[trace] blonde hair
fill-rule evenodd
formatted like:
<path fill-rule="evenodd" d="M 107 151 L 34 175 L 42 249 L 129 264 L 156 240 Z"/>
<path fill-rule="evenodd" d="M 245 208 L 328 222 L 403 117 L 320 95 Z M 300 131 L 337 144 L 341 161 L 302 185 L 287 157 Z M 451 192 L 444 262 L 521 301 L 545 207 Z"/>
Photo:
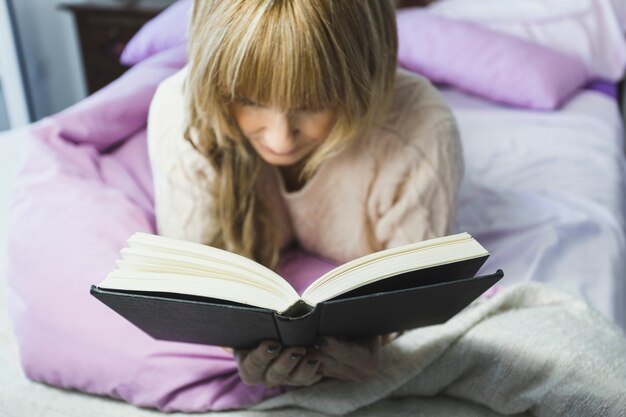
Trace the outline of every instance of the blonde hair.
<path fill-rule="evenodd" d="M 186 88 L 187 122 L 185 138 L 208 159 L 217 174 L 212 191 L 215 203 L 209 215 L 216 226 L 209 241 L 204 243 L 247 256 L 272 269 L 276 268 L 280 250 L 280 234 L 275 220 L 255 191 L 261 160 L 242 133 L 229 110 L 229 104 L 238 96 L 285 109 L 333 109 L 336 113 L 336 122 L 328 137 L 308 158 L 303 170 L 303 179 L 309 178 L 324 161 L 351 146 L 359 131 L 365 131 L 383 118 L 392 96 L 397 62 L 397 40 L 394 4 L 388 0 L 195 0 L 190 28 L 189 67 Z"/>

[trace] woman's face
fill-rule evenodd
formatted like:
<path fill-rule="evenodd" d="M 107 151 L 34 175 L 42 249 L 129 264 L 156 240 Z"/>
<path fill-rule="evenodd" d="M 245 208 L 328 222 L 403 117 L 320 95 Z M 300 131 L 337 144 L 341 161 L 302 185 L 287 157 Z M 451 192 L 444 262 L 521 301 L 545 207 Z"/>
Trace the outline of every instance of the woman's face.
<path fill-rule="evenodd" d="M 261 105 L 244 98 L 238 98 L 231 105 L 231 110 L 234 117 L 244 135 L 250 142 L 258 154 L 269 164 L 279 166 L 289 166 L 300 162 L 327 138 L 336 121 L 335 113 L 331 110 L 313 111 L 307 111 L 307 109 L 287 111 L 273 107 Z"/>

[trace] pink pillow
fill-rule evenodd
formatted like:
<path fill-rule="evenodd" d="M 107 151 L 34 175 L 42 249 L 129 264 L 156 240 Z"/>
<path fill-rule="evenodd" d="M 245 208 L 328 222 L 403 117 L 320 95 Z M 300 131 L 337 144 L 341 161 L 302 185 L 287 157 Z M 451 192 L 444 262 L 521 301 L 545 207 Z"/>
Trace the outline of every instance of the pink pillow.
<path fill-rule="evenodd" d="M 399 62 L 402 67 L 421 74 L 435 82 L 449 84 L 462 90 L 494 101 L 516 106 L 544 110 L 555 109 L 588 80 L 588 74 L 583 63 L 575 58 L 506 34 L 495 32 L 470 23 L 435 16 L 420 9 L 405 9 L 398 12 L 397 17 L 399 44 Z"/>
<path fill-rule="evenodd" d="M 129 41 L 121 55 L 120 61 L 123 65 L 132 66 L 146 59 L 159 52 L 180 44 L 186 42 L 191 9 L 194 0 L 179 0 L 143 26 L 137 34 Z"/>

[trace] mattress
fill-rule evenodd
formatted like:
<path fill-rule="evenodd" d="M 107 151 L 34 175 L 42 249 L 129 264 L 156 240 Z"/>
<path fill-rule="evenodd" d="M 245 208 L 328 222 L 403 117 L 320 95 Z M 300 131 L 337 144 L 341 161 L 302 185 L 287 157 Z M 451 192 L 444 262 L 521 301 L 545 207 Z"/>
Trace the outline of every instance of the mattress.
<path fill-rule="evenodd" d="M 500 266 L 506 273 L 502 285 L 531 280 L 552 284 L 582 297 L 602 313 L 623 328 L 626 322 L 625 298 L 626 250 L 625 237 L 626 172 L 625 168 L 623 122 L 614 99 L 598 91 L 582 90 L 557 112 L 539 112 L 505 107 L 467 95 L 457 90 L 443 88 L 442 93 L 456 115 L 461 132 L 466 164 L 465 176 L 460 195 L 457 229 L 471 232 L 493 254 L 484 267 L 488 271 Z"/>

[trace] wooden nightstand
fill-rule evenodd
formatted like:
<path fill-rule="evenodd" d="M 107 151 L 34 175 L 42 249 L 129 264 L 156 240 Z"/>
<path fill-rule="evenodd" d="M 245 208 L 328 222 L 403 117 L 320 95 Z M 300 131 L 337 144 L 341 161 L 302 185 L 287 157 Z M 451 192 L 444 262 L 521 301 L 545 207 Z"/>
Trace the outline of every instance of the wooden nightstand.
<path fill-rule="evenodd" d="M 148 21 L 176 0 L 131 0 L 127 1 L 119 0 L 94 0 L 61 4 L 60 9 L 72 11 L 76 23 L 81 49 L 83 65 L 88 87 L 88 94 L 95 92 L 123 74 L 128 68 L 119 63 L 119 58 L 126 44 L 139 29 Z"/>
<path fill-rule="evenodd" d="M 395 0 L 396 6 L 397 8 L 410 7 L 424 7 L 436 0 Z"/>

